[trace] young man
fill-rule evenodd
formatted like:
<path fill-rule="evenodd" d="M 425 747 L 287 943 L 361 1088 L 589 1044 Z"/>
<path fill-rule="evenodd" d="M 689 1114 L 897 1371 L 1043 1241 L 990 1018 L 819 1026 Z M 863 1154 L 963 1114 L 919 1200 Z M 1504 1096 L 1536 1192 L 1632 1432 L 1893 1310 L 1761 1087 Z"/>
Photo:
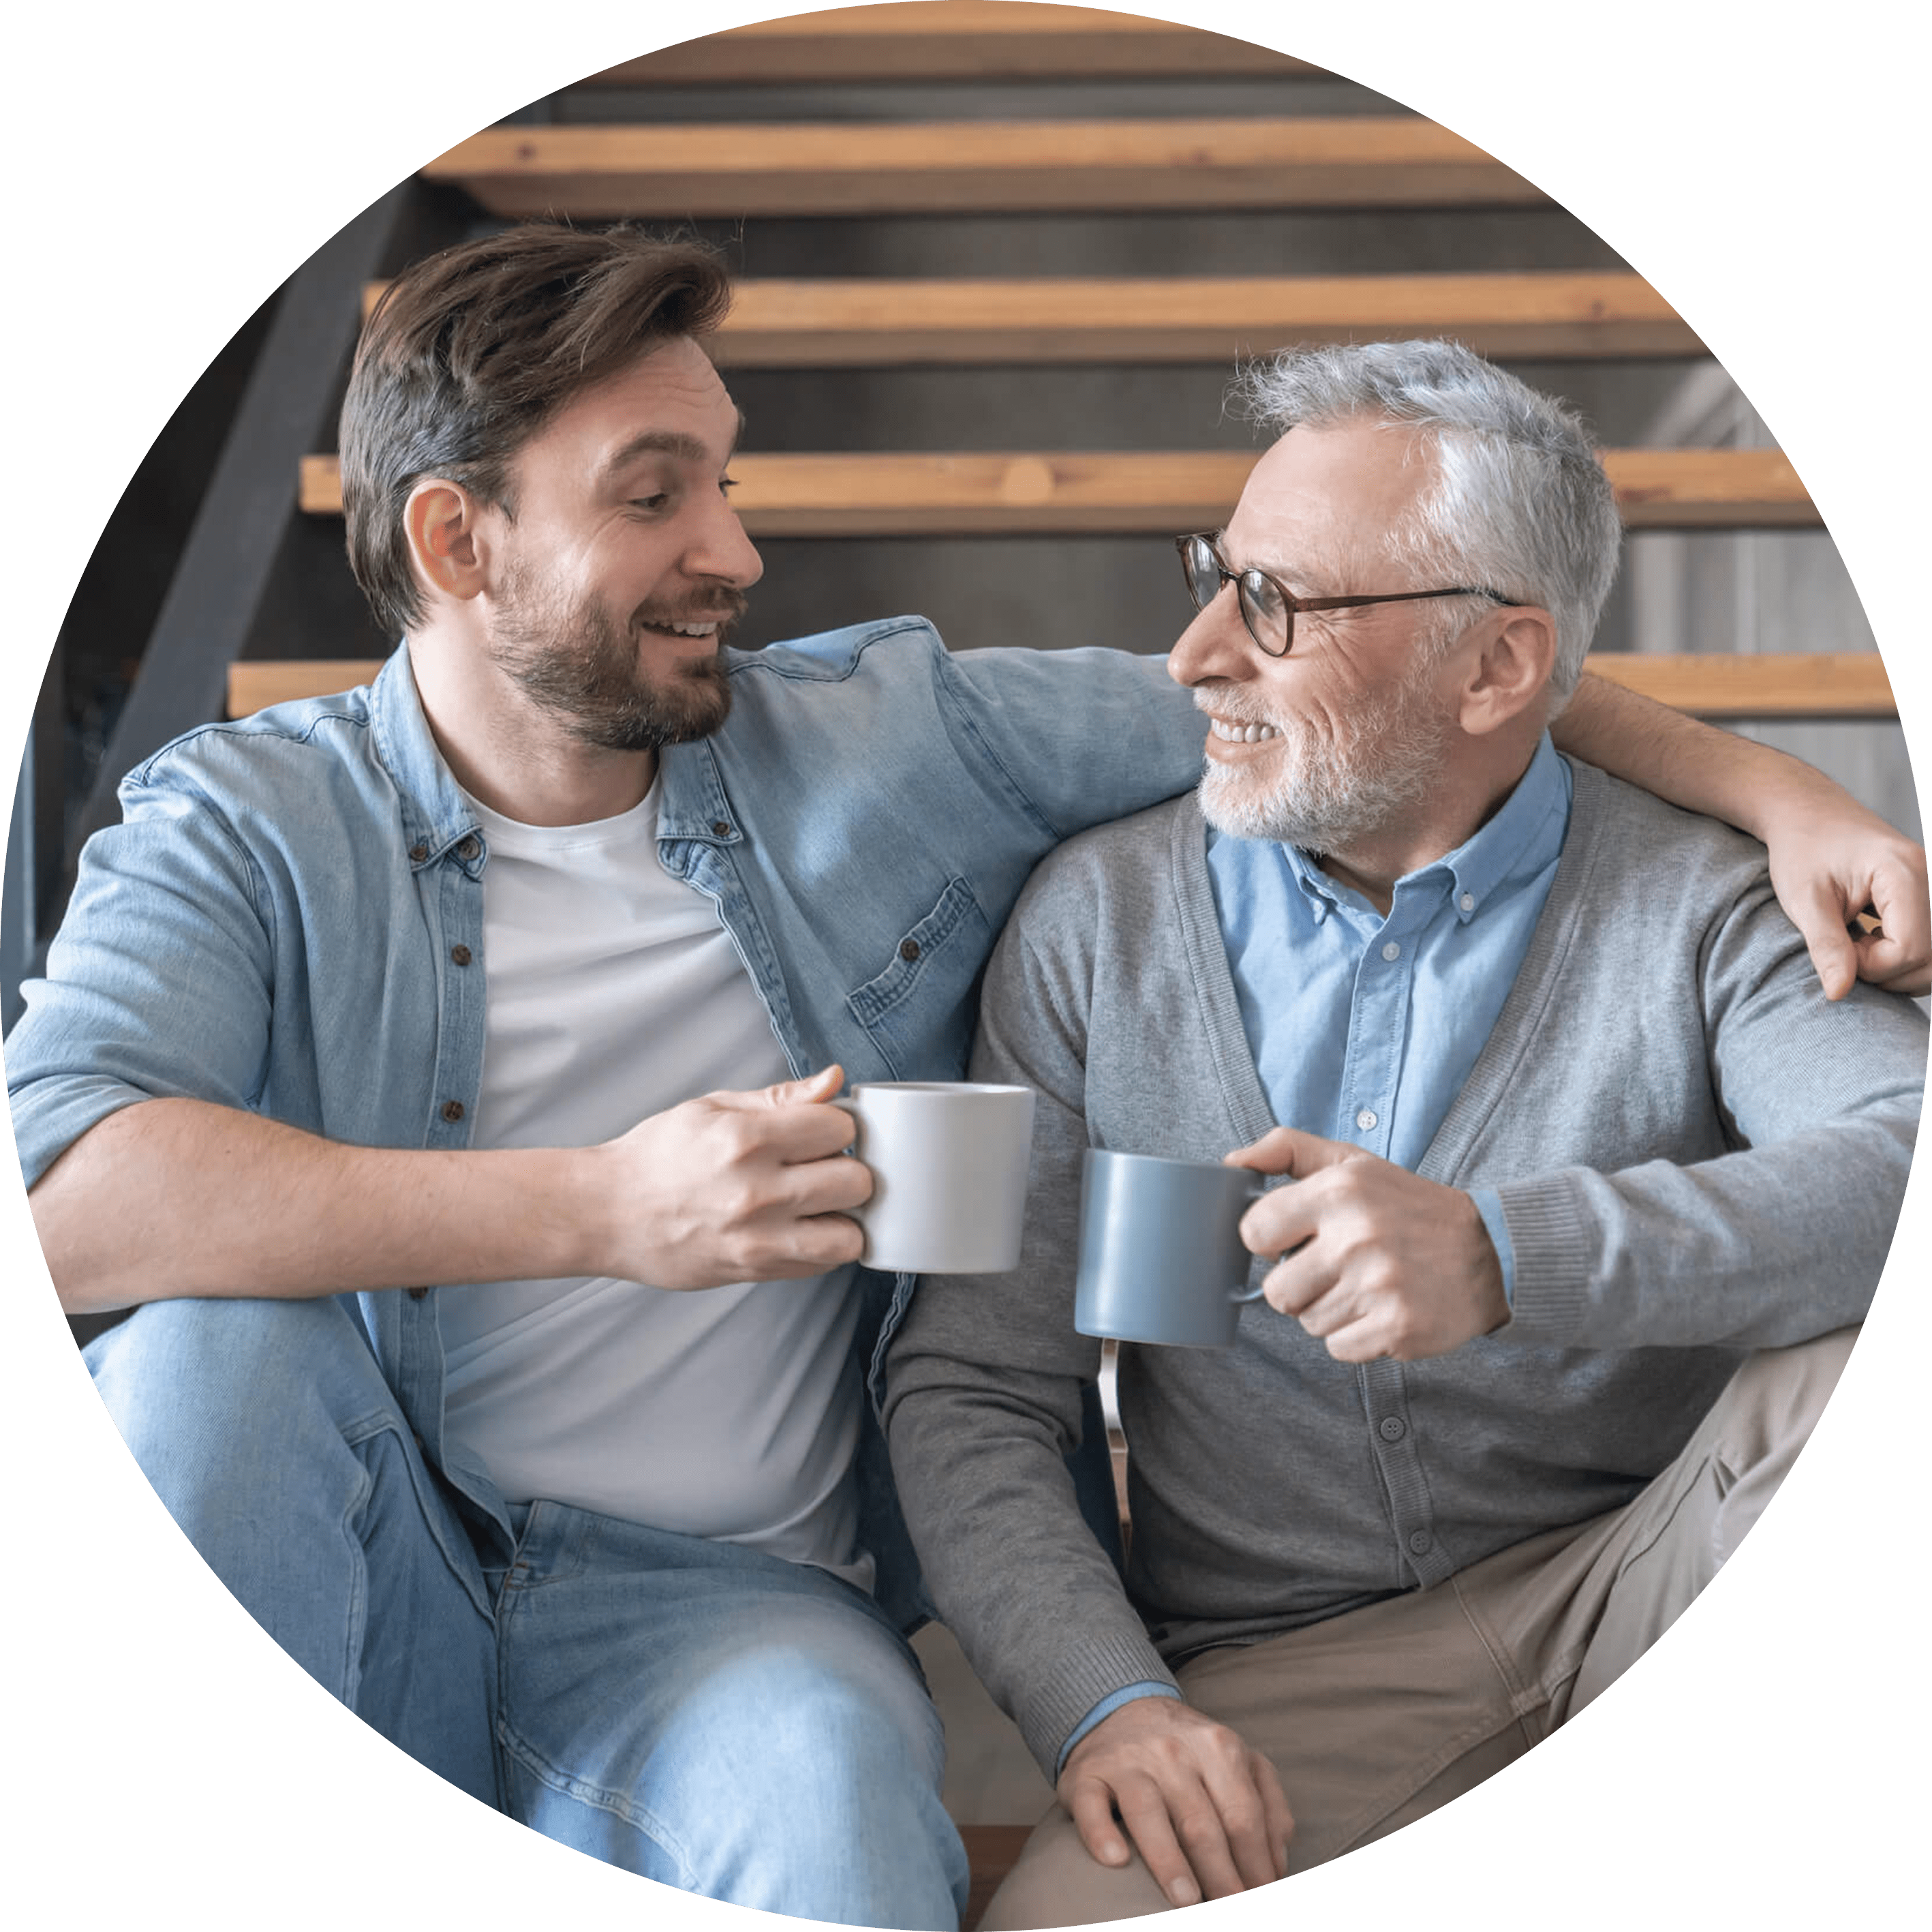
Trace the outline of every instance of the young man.
<path fill-rule="evenodd" d="M 1827 1397 L 1889 1248 L 1916 1135 L 1927 1036 L 1915 1006 L 1869 988 L 1828 1002 L 1748 842 L 1557 754 L 1546 728 L 1576 686 L 1620 542 L 1610 485 L 1574 417 L 1462 349 L 1422 342 L 1286 355 L 1253 382 L 1262 421 L 1276 433 L 1226 531 L 1182 544 L 1198 615 L 1168 661 L 1208 721 L 1200 792 L 1069 842 L 1035 874 L 988 968 L 974 1077 L 1030 1084 L 1040 1096 L 1025 1250 L 1012 1275 L 922 1282 L 890 1356 L 886 1422 L 908 1520 L 939 1611 L 1024 1735 L 1062 1798 L 988 1911 L 988 1927 L 1084 1924 L 1231 1893 L 1333 1857 L 1433 1809 L 1513 1759 L 1598 1693 L 1676 1616 L 1758 1516 Z M 1121 1344 L 1118 1375 L 1134 1527 L 1125 1584 L 1070 1509 L 1063 1466 L 1100 1348 L 1072 1325 L 1082 1162 L 1089 1146 L 1239 1164 L 1294 1182 L 1266 1193 L 1242 1223 L 1264 1292 L 1227 1351 Z"/>
<path fill-rule="evenodd" d="M 16 1135 L 50 1268 L 71 1309 L 146 1305 L 89 1351 L 98 1384 L 156 1489 L 218 1574 L 304 1666 L 391 1738 L 464 1788 L 568 1843 L 676 1886 L 796 1916 L 907 1927 L 950 1924 L 964 1892 L 964 1858 L 939 1803 L 939 1728 L 901 1632 L 922 1607 L 865 1384 L 898 1284 L 858 1269 L 854 1207 L 870 1189 L 833 1096 L 844 1078 L 957 1078 L 970 1042 L 972 988 L 1028 872 L 1062 837 L 1185 789 L 1198 772 L 1198 724 L 1156 664 L 1105 650 L 950 655 L 920 620 L 894 620 L 746 656 L 724 641 L 760 566 L 728 502 L 738 417 L 703 347 L 728 297 L 711 256 L 638 236 L 535 225 L 448 252 L 398 278 L 365 334 L 344 409 L 341 444 L 351 561 L 400 649 L 370 688 L 194 732 L 130 775 L 122 824 L 91 844 L 68 919 L 8 1051 Z M 1922 857 L 1804 769 L 1609 694 L 1610 725 L 1653 782 L 1718 783 L 1791 824 L 1835 974 L 1923 967 Z M 1843 921 L 1872 896 L 1904 926 L 1857 956 Z"/>

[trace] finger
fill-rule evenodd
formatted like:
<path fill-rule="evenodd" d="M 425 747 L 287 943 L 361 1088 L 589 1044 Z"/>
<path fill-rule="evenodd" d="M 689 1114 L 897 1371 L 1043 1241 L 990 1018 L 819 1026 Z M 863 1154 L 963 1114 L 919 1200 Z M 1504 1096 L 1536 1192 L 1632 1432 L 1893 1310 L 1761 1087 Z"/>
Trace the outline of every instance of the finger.
<path fill-rule="evenodd" d="M 1216 1796 L 1204 1784 L 1178 1799 L 1171 1793 L 1167 1802 L 1174 1830 L 1202 1893 L 1210 1899 L 1234 1896 L 1246 1888 L 1231 1842 L 1228 1824 Z M 1248 1820 L 1237 1800 L 1237 1816 Z"/>
<path fill-rule="evenodd" d="M 1144 1864 L 1168 1900 L 1177 1906 L 1196 1904 L 1204 1897 L 1203 1881 L 1177 1836 L 1168 1795 L 1150 1778 L 1122 1779 L 1115 1792 L 1115 1802 L 1123 1823 Z M 1196 1800 L 1198 1807 L 1212 1811 L 1204 1791 Z M 1222 1840 L 1222 1860 L 1232 1874 Z M 1178 1807 L 1190 1808 L 1190 1800 L 1180 1798 Z"/>
<path fill-rule="evenodd" d="M 1271 1843 L 1264 1802 L 1257 1780 L 1256 1766 L 1268 1762 L 1255 1752 L 1244 1751 L 1232 1765 L 1209 1772 L 1208 1792 L 1214 1804 L 1239 1889 L 1269 1883 L 1282 1875 L 1279 1868 L 1280 1842 Z M 1210 1896 L 1225 1895 L 1210 1890 Z"/>
<path fill-rule="evenodd" d="M 1853 935 L 1859 977 L 1892 990 L 1920 995 L 1932 987 L 1932 916 L 1928 916 L 1923 881 L 1916 873 L 1882 872 L 1875 877 L 1872 903 L 1867 910 L 1877 921 L 1877 929 Z"/>
<path fill-rule="evenodd" d="M 1276 1189 L 1250 1206 L 1243 1215 L 1237 1230 L 1244 1246 L 1254 1255 L 1279 1256 L 1299 1249 L 1318 1235 L 1325 1198 L 1320 1190 L 1298 1186 Z"/>
<path fill-rule="evenodd" d="M 1857 976 L 1858 956 L 1845 924 L 1845 906 L 1826 885 L 1814 878 L 1792 889 L 1784 908 L 1804 940 L 1811 962 L 1828 1000 L 1838 1000 L 1848 991 Z"/>
<path fill-rule="evenodd" d="M 1263 1296 L 1269 1305 L 1283 1315 L 1302 1319 L 1338 1286 L 1339 1271 L 1318 1241 L 1310 1241 L 1282 1256 L 1263 1279 Z"/>
<path fill-rule="evenodd" d="M 1912 968 L 1881 978 L 1876 977 L 1862 964 L 1861 976 L 1881 989 L 1918 998 L 1932 992 L 1932 964 Z"/>
<path fill-rule="evenodd" d="M 1100 1778 L 1088 1777 L 1074 1783 L 1065 1802 L 1082 1840 L 1090 1854 L 1101 1864 L 1117 1868 L 1127 1864 L 1132 1855 L 1130 1846 L 1114 1817 L 1112 1789 Z"/>
<path fill-rule="evenodd" d="M 1252 1254 L 1283 1256 L 1318 1238 L 1326 1222 L 1354 1192 L 1349 1182 L 1366 1172 L 1359 1162 L 1375 1160 L 1360 1149 L 1348 1146 L 1346 1159 L 1311 1170 L 1297 1186 L 1272 1188 L 1245 1210 L 1238 1226 L 1240 1238 Z M 1341 1144 L 1316 1142 L 1316 1146 L 1324 1148 Z"/>
<path fill-rule="evenodd" d="M 1384 1358 L 1405 1359 L 1391 1344 L 1387 1322 L 1371 1314 L 1341 1322 L 1325 1333 L 1326 1347 L 1333 1360 L 1352 1364 L 1376 1361 Z"/>
<path fill-rule="evenodd" d="M 734 1111 L 774 1110 L 824 1103 L 838 1094 L 844 1082 L 842 1069 L 836 1063 L 802 1078 L 776 1083 L 760 1089 L 742 1091 L 721 1090 L 705 1096 L 719 1107 Z"/>
<path fill-rule="evenodd" d="M 1299 1178 L 1359 1156 L 1360 1150 L 1348 1143 L 1330 1141 L 1298 1129 L 1277 1126 L 1258 1141 L 1223 1156 L 1223 1164 L 1246 1168 L 1262 1173 Z"/>
<path fill-rule="evenodd" d="M 1288 1844 L 1295 1833 L 1295 1822 L 1273 1761 L 1259 1752 L 1254 1752 L 1251 1774 L 1263 1802 L 1264 1828 L 1277 1878 L 1287 1876 Z"/>
<path fill-rule="evenodd" d="M 790 1218 L 845 1213 L 862 1205 L 872 1196 L 875 1184 L 872 1172 L 855 1157 L 842 1152 L 835 1156 L 784 1164 L 770 1176 L 766 1211 Z"/>
<path fill-rule="evenodd" d="M 1332 1277 L 1308 1292 L 1302 1306 L 1294 1308 L 1281 1307 L 1280 1312 L 1293 1316 L 1311 1336 L 1324 1340 L 1355 1323 L 1370 1318 L 1372 1311 L 1363 1305 L 1357 1292 Z"/>

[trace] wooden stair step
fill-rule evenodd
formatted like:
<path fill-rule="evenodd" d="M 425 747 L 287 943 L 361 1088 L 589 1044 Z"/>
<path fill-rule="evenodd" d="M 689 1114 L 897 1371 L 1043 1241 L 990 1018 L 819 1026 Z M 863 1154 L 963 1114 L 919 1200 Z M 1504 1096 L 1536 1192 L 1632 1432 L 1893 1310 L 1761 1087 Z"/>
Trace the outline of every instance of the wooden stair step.
<path fill-rule="evenodd" d="M 1136 15 L 1063 5 L 1012 4 L 1012 0 L 900 0 L 900 3 L 841 8 L 764 21 L 670 46 L 601 71 L 585 84 L 636 87 L 694 83 L 751 84 L 838 81 L 1209 76 L 1319 74 L 1310 64 L 1241 40 Z"/>
<path fill-rule="evenodd" d="M 1874 651 L 1750 655 L 1598 652 L 1587 660 L 1591 672 L 1678 708 L 1708 718 L 1887 718 L 1896 716 L 1896 706 L 1882 661 Z M 231 664 L 228 676 L 228 716 L 236 718 L 274 704 L 339 692 L 370 682 L 380 668 L 380 660 L 251 660 Z M 1183 609 L 1177 592 L 1177 632 Z"/>
<path fill-rule="evenodd" d="M 1703 345 L 1641 276 L 1610 272 L 1180 278 L 744 281 L 718 345 L 720 362 L 733 367 L 794 367 L 945 362 L 1232 362 L 1296 344 L 1451 336 L 1489 357 L 1696 356 Z"/>
<path fill-rule="evenodd" d="M 1256 456 L 1252 451 L 1172 452 L 747 454 L 734 461 L 734 504 L 753 537 L 1058 533 L 1166 533 L 1219 526 L 1231 512 Z M 1819 516 L 1788 460 L 1776 450 L 1624 450 L 1606 452 L 1604 458 L 1627 526 L 1632 530 L 1815 526 Z M 340 472 L 334 456 L 309 456 L 301 466 L 300 506 L 310 514 L 340 514 Z"/>
<path fill-rule="evenodd" d="M 1874 650 L 1837 652 L 1654 654 L 1625 652 L 1592 653 L 1588 660 L 1588 670 L 1612 682 L 1706 719 L 1824 718 L 1882 718 L 1897 717 L 1897 706 L 1881 657 Z"/>
<path fill-rule="evenodd" d="M 1324 276 L 745 280 L 735 286 L 733 310 L 716 341 L 718 362 L 731 368 L 1024 363 L 1210 362 L 1221 364 L 1294 344 L 1450 337 L 1489 357 L 1552 359 L 1699 356 L 1703 344 L 1642 278 L 1624 271 Z M 364 289 L 364 314 L 371 310 L 385 284 Z"/>
<path fill-rule="evenodd" d="M 1493 206 L 1541 202 L 1540 190 L 1473 145 L 1431 122 L 1406 116 L 1306 118 L 1180 118 L 493 128 L 464 140 L 421 171 L 429 181 L 464 187 L 490 213 L 516 218 L 553 214 L 586 219 L 792 214 L 845 216 L 945 211 L 1100 210 L 1208 208 Z"/>

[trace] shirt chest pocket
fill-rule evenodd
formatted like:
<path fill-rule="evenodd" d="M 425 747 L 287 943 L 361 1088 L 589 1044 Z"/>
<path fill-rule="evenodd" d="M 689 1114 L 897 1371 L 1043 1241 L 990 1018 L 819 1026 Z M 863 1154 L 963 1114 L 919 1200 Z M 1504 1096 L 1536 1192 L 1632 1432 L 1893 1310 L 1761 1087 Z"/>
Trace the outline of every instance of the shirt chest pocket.
<path fill-rule="evenodd" d="M 977 982 L 994 936 L 966 880 L 951 878 L 933 908 L 901 936 L 881 970 L 848 995 L 848 1007 L 898 1078 L 956 1079 L 963 1078 L 975 1024 Z"/>

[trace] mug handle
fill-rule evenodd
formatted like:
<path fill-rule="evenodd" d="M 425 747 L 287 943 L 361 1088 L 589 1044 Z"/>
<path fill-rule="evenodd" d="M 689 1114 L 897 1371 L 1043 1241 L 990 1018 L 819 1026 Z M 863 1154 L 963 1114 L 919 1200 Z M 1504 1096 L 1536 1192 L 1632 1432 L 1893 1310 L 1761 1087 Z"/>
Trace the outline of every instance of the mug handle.
<path fill-rule="evenodd" d="M 1250 1304 L 1263 1298 L 1264 1288 L 1258 1287 L 1251 1289 L 1229 1291 L 1230 1302 L 1238 1305 Z M 1270 1190 L 1264 1180 L 1257 1180 L 1248 1190 L 1250 1201 L 1257 1200 Z"/>

